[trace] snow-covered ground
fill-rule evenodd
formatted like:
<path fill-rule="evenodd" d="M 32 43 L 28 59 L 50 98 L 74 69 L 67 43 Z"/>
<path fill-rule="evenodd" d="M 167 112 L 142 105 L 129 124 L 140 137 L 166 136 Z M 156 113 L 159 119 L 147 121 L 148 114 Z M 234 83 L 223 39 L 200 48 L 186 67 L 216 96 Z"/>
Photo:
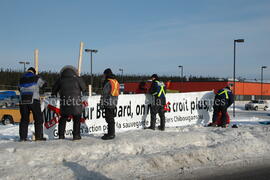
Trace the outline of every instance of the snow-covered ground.
<path fill-rule="evenodd" d="M 53 179 L 124 179 L 196 179 L 213 175 L 219 172 L 240 170 L 249 166 L 264 165 L 270 164 L 270 126 L 257 123 L 256 122 L 264 120 L 252 117 L 244 119 L 233 119 L 234 124 L 236 122 L 240 123 L 240 127 L 236 129 L 232 128 L 218 128 L 198 126 L 194 126 L 174 128 L 167 128 L 165 132 L 148 130 L 141 130 L 118 133 L 116 139 L 108 141 L 104 141 L 100 139 L 101 135 L 91 136 L 83 136 L 82 140 L 73 142 L 71 139 L 61 140 L 52 140 L 45 142 L 17 142 L 18 136 L 18 125 L 0 126 L 0 179 L 40 179 L 44 180 Z M 254 122 L 254 124 L 246 124 L 241 122 Z"/>

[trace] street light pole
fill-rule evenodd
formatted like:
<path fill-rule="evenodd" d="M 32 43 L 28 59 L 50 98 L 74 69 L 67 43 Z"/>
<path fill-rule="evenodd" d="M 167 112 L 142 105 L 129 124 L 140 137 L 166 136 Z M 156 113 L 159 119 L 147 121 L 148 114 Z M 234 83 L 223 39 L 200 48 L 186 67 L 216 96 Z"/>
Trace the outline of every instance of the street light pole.
<path fill-rule="evenodd" d="M 181 65 L 177 66 L 181 69 L 181 78 L 183 82 L 183 66 L 179 66 Z"/>
<path fill-rule="evenodd" d="M 263 69 L 267 68 L 267 66 L 262 66 L 261 69 L 261 101 L 263 98 Z"/>
<path fill-rule="evenodd" d="M 233 111 L 233 117 L 235 117 L 235 105 L 236 89 L 236 82 L 235 78 L 236 74 L 236 43 L 244 43 L 244 39 L 238 39 L 234 40 L 234 56 L 233 71 L 233 78 L 234 86 L 233 84 L 234 88 L 233 87 L 234 91 L 234 96 Z"/>
<path fill-rule="evenodd" d="M 24 72 L 26 72 L 26 64 L 29 65 L 31 63 L 27 61 L 20 61 L 19 64 L 23 64 L 24 68 Z"/>
<path fill-rule="evenodd" d="M 124 83 L 123 76 L 123 68 L 120 68 L 119 71 L 121 71 L 121 79 L 122 83 Z"/>
<path fill-rule="evenodd" d="M 180 66 L 178 66 L 180 70 L 181 68 L 181 87 L 183 92 L 183 66 L 179 65 Z"/>
<path fill-rule="evenodd" d="M 99 50 L 91 49 L 85 49 L 85 52 L 89 52 L 90 54 L 90 62 L 91 68 L 90 66 L 91 80 L 91 88 L 93 88 L 93 64 L 92 53 L 97 53 L 98 51 Z"/>
<path fill-rule="evenodd" d="M 93 63 L 92 54 L 92 50 L 90 53 L 90 59 L 91 67 L 90 71 L 91 75 L 91 84 L 93 88 Z"/>

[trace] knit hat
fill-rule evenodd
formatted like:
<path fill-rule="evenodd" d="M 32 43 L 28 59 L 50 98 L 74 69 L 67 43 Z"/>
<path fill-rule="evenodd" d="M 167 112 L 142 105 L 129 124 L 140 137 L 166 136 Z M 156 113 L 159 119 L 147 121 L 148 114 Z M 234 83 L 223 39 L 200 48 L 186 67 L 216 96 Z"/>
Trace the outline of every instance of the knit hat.
<path fill-rule="evenodd" d="M 154 79 L 158 79 L 158 75 L 157 74 L 153 74 L 151 77 L 151 79 L 154 78 Z"/>
<path fill-rule="evenodd" d="M 34 67 L 30 67 L 30 69 L 29 67 L 27 71 L 29 72 L 33 72 L 32 73 L 36 74 L 36 71 Z"/>
<path fill-rule="evenodd" d="M 105 70 L 103 74 L 107 76 L 109 76 L 113 74 L 111 69 L 109 68 L 105 69 Z"/>
<path fill-rule="evenodd" d="M 231 84 L 228 84 L 226 88 L 231 89 L 233 88 L 234 84 L 230 83 Z"/>

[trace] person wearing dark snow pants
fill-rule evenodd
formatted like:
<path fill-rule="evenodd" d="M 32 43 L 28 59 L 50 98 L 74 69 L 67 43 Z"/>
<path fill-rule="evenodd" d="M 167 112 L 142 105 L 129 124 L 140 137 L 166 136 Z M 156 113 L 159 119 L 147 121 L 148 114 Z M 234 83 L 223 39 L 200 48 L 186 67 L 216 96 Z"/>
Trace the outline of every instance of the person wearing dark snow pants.
<path fill-rule="evenodd" d="M 118 98 L 120 90 L 120 86 L 115 76 L 112 72 L 110 68 L 109 68 L 104 71 L 103 75 L 105 79 L 103 83 L 103 89 L 101 98 L 100 103 L 101 108 L 105 110 L 105 119 L 108 125 L 108 133 L 103 135 L 102 138 L 103 140 L 107 140 L 114 139 L 115 137 L 115 125 L 116 109 L 118 101 Z"/>
<path fill-rule="evenodd" d="M 52 92 L 53 95 L 57 96 L 58 91 L 60 95 L 60 113 L 61 117 L 59 121 L 58 131 L 59 137 L 59 139 L 65 139 L 65 135 L 66 123 L 72 115 L 73 123 L 73 140 L 79 140 L 81 139 L 80 130 L 80 122 L 82 111 L 82 102 L 81 95 L 82 97 L 82 92 L 86 91 L 86 86 L 83 80 L 77 75 L 77 71 L 75 67 L 71 66 L 66 66 L 64 67 L 63 67 L 60 73 L 60 77 L 56 82 L 53 87 Z"/>
<path fill-rule="evenodd" d="M 36 70 L 32 67 L 30 67 L 26 73 L 20 78 L 19 86 L 20 96 L 20 108 L 21 120 L 19 125 L 19 129 L 20 141 L 27 141 L 28 130 L 29 120 L 30 111 L 32 111 L 34 120 L 35 134 L 35 140 L 38 141 L 43 141 L 47 139 L 43 137 L 43 116 L 41 110 L 39 89 L 45 86 L 47 84 L 37 75 L 36 74 Z"/>
<path fill-rule="evenodd" d="M 165 129 L 165 111 L 164 107 L 166 103 L 166 88 L 163 82 L 159 81 L 157 74 L 153 74 L 151 77 L 152 82 L 151 86 L 149 90 L 149 93 L 152 94 L 153 99 L 151 105 L 150 114 L 151 112 L 151 118 L 150 127 L 149 127 L 145 129 L 150 129 L 155 130 L 156 120 L 156 116 L 158 112 L 160 119 L 160 126 L 158 126 L 158 129 L 164 131 Z"/>
<path fill-rule="evenodd" d="M 221 125 L 223 128 L 227 128 L 226 123 L 227 115 L 226 117 L 227 111 L 227 109 L 232 105 L 234 101 L 234 97 L 231 89 L 232 87 L 232 85 L 230 85 L 218 91 L 216 95 L 215 96 L 213 110 L 213 116 L 212 123 L 209 124 L 212 126 L 217 126 L 218 115 L 221 111 Z"/>

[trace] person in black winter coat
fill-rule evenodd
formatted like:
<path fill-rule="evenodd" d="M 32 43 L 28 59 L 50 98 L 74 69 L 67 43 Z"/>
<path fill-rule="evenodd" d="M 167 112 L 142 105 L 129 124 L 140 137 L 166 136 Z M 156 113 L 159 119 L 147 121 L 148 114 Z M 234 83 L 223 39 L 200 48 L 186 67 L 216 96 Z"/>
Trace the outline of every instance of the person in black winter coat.
<path fill-rule="evenodd" d="M 105 119 L 108 125 L 108 133 L 103 136 L 102 137 L 103 140 L 115 139 L 115 122 L 114 118 L 116 117 L 116 109 L 118 100 L 118 96 L 120 91 L 120 86 L 115 76 L 109 68 L 105 70 L 103 74 L 105 79 L 103 83 L 103 89 L 101 98 L 100 102 L 102 109 L 105 109 Z"/>
<path fill-rule="evenodd" d="M 221 112 L 222 114 L 221 118 L 222 126 L 223 127 L 225 128 L 226 126 L 226 120 L 227 108 L 229 108 L 234 102 L 234 96 L 231 89 L 232 85 L 230 85 L 218 91 L 216 95 L 214 100 L 214 104 L 213 109 L 214 109 L 213 114 L 213 120 L 212 118 L 213 123 L 209 123 L 212 125 L 210 126 L 216 126 L 217 119 L 218 117 L 218 113 Z"/>
<path fill-rule="evenodd" d="M 65 137 L 64 133 L 65 135 L 66 122 L 71 115 L 73 118 L 73 140 L 77 140 L 81 139 L 80 132 L 80 120 L 82 112 L 82 99 L 81 101 L 82 92 L 86 91 L 86 86 L 84 82 L 77 74 L 77 69 L 72 66 L 66 66 L 61 70 L 60 75 L 60 77 L 56 82 L 53 87 L 52 94 L 56 96 L 59 91 L 60 97 L 60 107 L 61 117 L 59 123 L 58 129 L 59 139 L 64 139 Z"/>
<path fill-rule="evenodd" d="M 149 127 L 145 129 L 150 129 L 155 130 L 156 121 L 156 117 L 157 113 L 159 114 L 160 118 L 160 125 L 158 128 L 163 131 L 165 130 L 165 111 L 164 107 L 166 103 L 166 88 L 163 82 L 159 81 L 157 74 L 153 74 L 151 77 L 152 82 L 151 86 L 149 90 L 149 93 L 152 95 L 153 99 L 151 106 L 150 112 L 151 114 L 151 118 L 150 127 Z"/>

